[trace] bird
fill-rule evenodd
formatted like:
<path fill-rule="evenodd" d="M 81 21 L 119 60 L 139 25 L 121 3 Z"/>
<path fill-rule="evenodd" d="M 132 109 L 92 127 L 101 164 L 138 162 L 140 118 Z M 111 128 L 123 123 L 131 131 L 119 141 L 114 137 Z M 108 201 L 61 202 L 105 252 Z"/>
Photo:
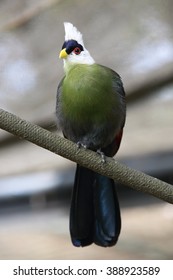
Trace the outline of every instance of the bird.
<path fill-rule="evenodd" d="M 65 40 L 59 54 L 59 58 L 63 60 L 65 74 L 58 86 L 56 101 L 56 111 L 57 125 L 62 130 L 63 136 L 77 144 L 79 148 L 83 147 L 99 153 L 104 156 L 113 157 L 117 152 L 121 142 L 126 116 L 126 104 L 124 87 L 120 76 L 113 70 L 100 64 L 97 64 L 84 45 L 83 36 L 79 30 L 70 22 L 64 22 L 65 36 Z M 93 244 L 103 247 L 111 247 L 117 243 L 121 229 L 121 220 L 120 207 L 115 182 L 109 178 L 77 164 L 71 201 L 69 224 L 70 233 L 72 244 L 77 247 L 84 247 Z M 94 48 L 99 50 L 99 44 Z M 107 46 L 107 41 L 104 45 Z"/>

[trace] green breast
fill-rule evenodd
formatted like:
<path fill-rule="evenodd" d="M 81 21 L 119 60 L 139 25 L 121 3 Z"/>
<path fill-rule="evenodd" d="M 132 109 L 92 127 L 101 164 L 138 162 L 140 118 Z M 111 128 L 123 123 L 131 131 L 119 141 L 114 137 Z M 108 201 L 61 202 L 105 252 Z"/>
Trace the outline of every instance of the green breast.
<path fill-rule="evenodd" d="M 103 122 L 108 119 L 113 117 L 113 112 L 112 108 L 114 108 L 117 102 L 116 94 L 113 90 L 112 81 L 112 74 L 110 69 L 97 64 L 89 65 L 77 64 L 72 67 L 68 72 L 63 82 L 61 100 L 62 110 L 65 117 L 70 120 L 82 124 L 88 122 Z"/>

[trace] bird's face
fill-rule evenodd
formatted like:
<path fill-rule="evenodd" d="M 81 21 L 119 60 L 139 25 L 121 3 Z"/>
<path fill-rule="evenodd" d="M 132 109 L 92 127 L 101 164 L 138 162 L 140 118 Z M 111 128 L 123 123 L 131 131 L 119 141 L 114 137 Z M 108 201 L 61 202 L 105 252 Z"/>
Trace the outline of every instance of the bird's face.
<path fill-rule="evenodd" d="M 75 58 L 80 55 L 81 58 L 81 52 L 85 50 L 84 49 L 82 45 L 80 44 L 75 40 L 67 40 L 69 41 L 65 41 L 62 47 L 62 49 L 59 56 L 60 58 L 67 59 L 68 55 L 73 56 Z"/>
<path fill-rule="evenodd" d="M 94 62 L 93 58 L 91 56 L 87 50 L 80 44 L 75 40 L 71 39 L 72 40 L 65 41 L 62 47 L 62 49 L 59 55 L 59 59 L 60 58 L 64 59 L 64 62 L 67 63 L 74 63 L 89 64 L 93 64 Z"/>

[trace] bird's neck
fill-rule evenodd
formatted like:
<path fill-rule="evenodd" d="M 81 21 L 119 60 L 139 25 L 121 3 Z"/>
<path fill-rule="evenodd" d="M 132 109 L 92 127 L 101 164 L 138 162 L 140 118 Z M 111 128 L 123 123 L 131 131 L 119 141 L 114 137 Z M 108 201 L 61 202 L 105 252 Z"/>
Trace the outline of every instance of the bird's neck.
<path fill-rule="evenodd" d="M 93 58 L 89 55 L 85 56 L 87 57 L 82 57 L 82 59 L 78 60 L 71 58 L 69 59 L 65 59 L 63 60 L 64 64 L 64 70 L 66 74 L 75 66 L 80 65 L 91 65 L 95 64 L 95 62 Z"/>

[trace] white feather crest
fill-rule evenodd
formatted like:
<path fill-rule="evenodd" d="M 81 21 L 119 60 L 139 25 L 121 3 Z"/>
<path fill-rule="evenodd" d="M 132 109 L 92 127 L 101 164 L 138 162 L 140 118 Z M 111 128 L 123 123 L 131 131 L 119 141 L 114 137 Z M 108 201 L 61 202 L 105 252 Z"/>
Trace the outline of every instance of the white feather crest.
<path fill-rule="evenodd" d="M 65 34 L 65 41 L 71 40 L 71 39 L 75 40 L 84 47 L 84 45 L 82 35 L 77 29 L 74 25 L 68 22 L 64 22 Z"/>

